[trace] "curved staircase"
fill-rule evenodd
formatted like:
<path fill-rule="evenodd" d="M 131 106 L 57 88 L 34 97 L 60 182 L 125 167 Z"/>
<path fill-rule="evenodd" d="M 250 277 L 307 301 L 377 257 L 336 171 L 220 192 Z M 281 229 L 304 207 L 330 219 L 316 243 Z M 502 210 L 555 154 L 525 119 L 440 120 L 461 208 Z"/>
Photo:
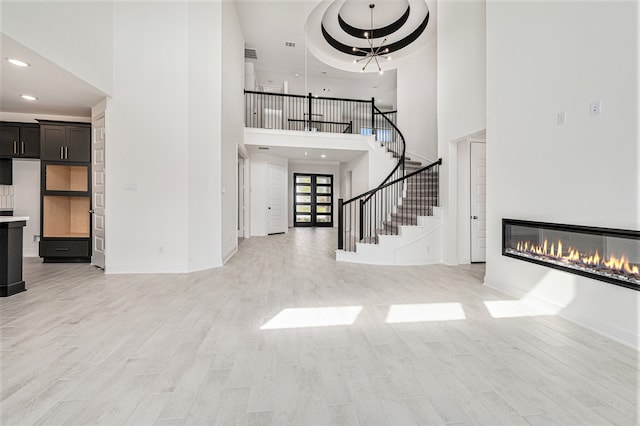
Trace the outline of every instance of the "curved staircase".
<path fill-rule="evenodd" d="M 349 262 L 388 265 L 411 265 L 441 263 L 441 241 L 442 223 L 439 206 L 439 168 L 441 160 L 425 166 L 406 157 L 404 137 L 394 124 L 384 114 L 380 113 L 394 131 L 394 140 L 388 146 L 388 151 L 399 160 L 395 167 L 383 182 L 376 188 L 346 201 L 339 199 L 338 212 L 338 229 L 339 237 L 336 260 Z"/>

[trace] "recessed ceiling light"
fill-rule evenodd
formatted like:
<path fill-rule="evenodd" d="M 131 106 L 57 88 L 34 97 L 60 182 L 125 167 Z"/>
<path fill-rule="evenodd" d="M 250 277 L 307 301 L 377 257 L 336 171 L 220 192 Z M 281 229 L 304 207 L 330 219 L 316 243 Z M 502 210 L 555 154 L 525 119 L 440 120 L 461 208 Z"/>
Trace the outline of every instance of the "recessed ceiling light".
<path fill-rule="evenodd" d="M 308 154 L 309 153 L 305 151 L 304 155 L 307 156 Z"/>
<path fill-rule="evenodd" d="M 9 62 L 14 65 L 21 67 L 26 67 L 31 65 L 23 61 L 13 58 L 6 58 L 8 62 Z"/>
<path fill-rule="evenodd" d="M 321 158 L 326 158 L 326 156 L 327 155 L 323 154 L 322 153 Z"/>
<path fill-rule="evenodd" d="M 294 73 L 294 77 L 297 78 L 299 77 L 299 73 Z"/>
<path fill-rule="evenodd" d="M 33 101 L 37 100 L 37 97 L 31 95 L 25 94 L 21 94 L 20 96 L 24 99 L 29 101 Z"/>

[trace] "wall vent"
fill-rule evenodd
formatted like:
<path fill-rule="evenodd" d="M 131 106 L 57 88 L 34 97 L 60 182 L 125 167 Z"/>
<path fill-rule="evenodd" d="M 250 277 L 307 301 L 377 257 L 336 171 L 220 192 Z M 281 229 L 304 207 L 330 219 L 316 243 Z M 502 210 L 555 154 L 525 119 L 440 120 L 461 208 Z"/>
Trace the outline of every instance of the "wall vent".
<path fill-rule="evenodd" d="M 244 55 L 245 59 L 258 59 L 257 52 L 257 50 L 253 48 L 247 48 L 245 47 L 244 51 Z"/>
<path fill-rule="evenodd" d="M 285 41 L 285 46 L 288 47 L 294 47 L 296 46 L 296 42 L 290 41 Z"/>
<path fill-rule="evenodd" d="M 259 146 L 258 149 L 261 150 L 269 150 L 269 147 L 267 147 Z"/>

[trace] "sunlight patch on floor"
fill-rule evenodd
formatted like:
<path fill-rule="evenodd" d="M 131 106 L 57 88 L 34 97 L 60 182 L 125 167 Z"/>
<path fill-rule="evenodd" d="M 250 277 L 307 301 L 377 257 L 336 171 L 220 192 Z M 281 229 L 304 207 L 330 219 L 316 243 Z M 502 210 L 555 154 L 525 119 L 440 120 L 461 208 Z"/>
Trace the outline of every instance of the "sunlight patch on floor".
<path fill-rule="evenodd" d="M 404 323 L 417 322 L 440 321 L 462 320 L 467 319 L 464 310 L 460 303 L 455 302 L 453 303 L 438 303 L 416 304 L 411 304 L 391 305 L 385 321 L 388 323 Z"/>
<path fill-rule="evenodd" d="M 326 307 L 304 308 L 288 308 L 281 311 L 259 329 L 263 330 L 284 329 L 314 327 L 349 325 L 354 323 L 362 309 L 362 306 L 344 306 L 342 307 Z"/>

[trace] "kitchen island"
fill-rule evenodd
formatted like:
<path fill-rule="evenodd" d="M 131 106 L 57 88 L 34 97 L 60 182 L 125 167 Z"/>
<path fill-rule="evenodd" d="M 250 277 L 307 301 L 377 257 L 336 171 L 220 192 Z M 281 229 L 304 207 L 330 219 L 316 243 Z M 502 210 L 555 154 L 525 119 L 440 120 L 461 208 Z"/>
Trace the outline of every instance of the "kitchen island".
<path fill-rule="evenodd" d="M 22 275 L 23 243 L 23 228 L 30 217 L 22 216 L 0 216 L 0 297 L 6 297 L 26 290 Z"/>

